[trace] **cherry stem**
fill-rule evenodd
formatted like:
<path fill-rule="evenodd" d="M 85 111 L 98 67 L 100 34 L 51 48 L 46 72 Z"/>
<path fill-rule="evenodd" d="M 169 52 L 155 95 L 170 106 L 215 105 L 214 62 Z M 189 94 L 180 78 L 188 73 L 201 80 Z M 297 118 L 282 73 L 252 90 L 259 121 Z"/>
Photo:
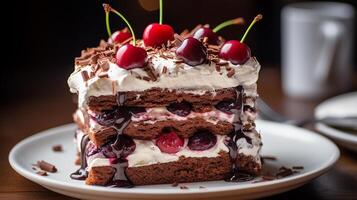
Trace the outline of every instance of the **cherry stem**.
<path fill-rule="evenodd" d="M 212 31 L 215 32 L 215 33 L 228 26 L 236 24 L 236 25 L 243 24 L 244 24 L 244 19 L 240 17 L 241 18 L 237 18 L 229 20 L 228 20 L 216 26 Z"/>
<path fill-rule="evenodd" d="M 130 24 L 124 16 L 116 10 L 112 8 L 109 4 L 103 4 L 104 9 L 106 13 L 106 17 L 107 29 L 108 35 L 109 33 L 111 37 L 111 34 L 109 24 L 109 12 L 112 12 L 119 16 L 126 24 L 128 27 L 131 33 L 133 39 L 133 43 L 135 46 L 136 42 L 136 39 L 135 34 Z"/>
<path fill-rule="evenodd" d="M 252 28 L 254 24 L 263 18 L 264 17 L 260 14 L 258 14 L 251 23 L 244 34 L 241 40 L 239 41 L 242 43 L 243 43 L 251 28 Z"/>
<path fill-rule="evenodd" d="M 162 24 L 163 20 L 163 0 L 158 1 L 160 2 L 159 8 L 160 12 L 159 19 L 159 24 Z"/>
<path fill-rule="evenodd" d="M 111 30 L 110 27 L 109 16 L 109 12 L 105 11 L 105 15 L 106 27 L 109 38 L 112 36 Z"/>

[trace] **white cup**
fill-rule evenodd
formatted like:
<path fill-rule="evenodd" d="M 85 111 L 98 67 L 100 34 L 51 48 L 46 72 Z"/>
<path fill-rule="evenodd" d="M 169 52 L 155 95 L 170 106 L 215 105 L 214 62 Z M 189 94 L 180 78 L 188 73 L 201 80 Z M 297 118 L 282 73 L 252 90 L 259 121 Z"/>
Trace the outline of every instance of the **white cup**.
<path fill-rule="evenodd" d="M 348 89 L 351 81 L 353 46 L 354 24 L 354 8 L 348 4 L 331 2 L 307 2 L 305 3 L 297 3 L 288 5 L 283 8 L 281 16 L 282 50 L 282 73 L 283 89 L 286 94 L 293 97 L 312 98 L 323 96 Z"/>

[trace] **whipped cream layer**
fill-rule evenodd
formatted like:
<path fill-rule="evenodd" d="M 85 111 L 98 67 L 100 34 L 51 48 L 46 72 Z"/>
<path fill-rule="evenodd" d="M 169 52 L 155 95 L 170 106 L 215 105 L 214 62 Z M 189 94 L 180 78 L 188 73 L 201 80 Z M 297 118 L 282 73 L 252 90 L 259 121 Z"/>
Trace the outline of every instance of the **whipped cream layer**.
<path fill-rule="evenodd" d="M 211 110 L 212 111 L 199 113 L 200 112 L 192 112 L 192 111 L 186 116 L 180 116 L 175 114 L 168 111 L 166 107 L 157 107 L 153 108 L 147 108 L 145 113 L 140 113 L 136 115 L 133 115 L 131 119 L 132 121 L 137 122 L 144 121 L 144 123 L 152 124 L 158 121 L 173 120 L 180 121 L 189 120 L 193 118 L 201 118 L 211 123 L 216 124 L 219 122 L 217 121 L 223 121 L 231 123 L 235 120 L 235 118 L 234 114 L 228 114 L 214 108 Z"/>
<path fill-rule="evenodd" d="M 127 70 L 120 67 L 115 63 L 109 61 L 109 68 L 107 72 L 107 77 L 94 76 L 88 80 L 84 80 L 82 76 L 83 72 L 87 74 L 91 74 L 95 73 L 92 65 L 84 66 L 76 66 L 76 70 L 69 77 L 68 82 L 71 92 L 78 94 L 78 107 L 85 107 L 87 99 L 91 96 L 114 95 L 118 92 L 135 91 L 143 91 L 152 88 L 174 89 L 192 91 L 198 90 L 201 91 L 214 91 L 214 90 L 234 87 L 241 85 L 245 88 L 246 92 L 256 96 L 256 83 L 258 76 L 260 66 L 256 59 L 252 56 L 244 65 L 234 65 L 230 62 L 225 66 L 221 66 L 218 71 L 215 64 L 204 64 L 192 67 L 184 63 L 177 63 L 175 59 L 165 58 L 155 54 L 151 58 L 151 64 L 153 71 L 157 78 L 155 81 L 149 80 L 145 80 L 139 77 L 147 77 L 148 73 L 142 68 L 138 68 Z M 234 74 L 228 73 L 234 70 Z M 225 62 L 223 59 L 221 62 Z"/>
<path fill-rule="evenodd" d="M 192 157 L 196 158 L 205 157 L 218 157 L 220 152 L 229 152 L 228 148 L 225 141 L 228 140 L 228 136 L 217 135 L 217 142 L 215 146 L 207 150 L 202 151 L 198 151 L 190 150 L 187 146 L 188 139 L 185 139 L 185 143 L 179 152 L 174 154 L 170 154 L 162 152 L 155 144 L 155 140 L 138 140 L 134 139 L 136 146 L 135 151 L 127 157 L 128 163 L 128 167 L 137 167 L 150 165 L 155 164 L 173 162 L 178 161 L 182 156 L 187 158 Z M 238 150 L 238 154 L 242 154 L 246 156 L 252 156 L 259 165 L 261 165 L 261 163 L 259 155 L 259 151 L 261 146 L 261 142 L 259 134 L 255 131 L 244 133 L 247 137 L 251 138 L 252 144 L 248 143 L 245 138 L 241 138 L 237 140 Z M 110 158 L 105 158 L 103 154 L 98 153 L 87 158 L 88 168 L 103 166 L 112 166 Z"/>
<path fill-rule="evenodd" d="M 220 152 L 228 152 L 229 150 L 225 144 L 226 136 L 217 135 L 217 143 L 211 148 L 207 150 L 202 151 L 198 151 L 190 150 L 187 146 L 188 139 L 185 139 L 184 145 L 179 152 L 172 154 L 162 152 L 155 144 L 155 140 L 138 140 L 134 139 L 136 146 L 135 151 L 127 157 L 128 163 L 128 167 L 137 167 L 155 164 L 173 162 L 178 161 L 180 157 L 187 157 L 185 158 L 193 157 L 197 158 L 202 157 L 218 157 Z M 110 159 L 105 157 L 99 153 L 92 156 L 90 156 L 87 160 L 89 168 L 93 167 L 102 166 L 110 166 L 111 164 Z"/>

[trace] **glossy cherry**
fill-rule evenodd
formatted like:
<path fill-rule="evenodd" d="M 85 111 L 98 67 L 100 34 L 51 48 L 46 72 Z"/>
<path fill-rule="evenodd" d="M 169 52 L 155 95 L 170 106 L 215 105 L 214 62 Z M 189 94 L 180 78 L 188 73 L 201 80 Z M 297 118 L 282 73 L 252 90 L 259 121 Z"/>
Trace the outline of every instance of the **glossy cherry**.
<path fill-rule="evenodd" d="M 234 64 L 244 64 L 251 56 L 251 51 L 249 47 L 243 43 L 246 37 L 251 29 L 255 23 L 262 19 L 262 14 L 258 14 L 254 19 L 249 26 L 245 32 L 241 40 L 239 41 L 235 40 L 231 40 L 224 43 L 220 50 L 219 55 L 220 58 L 227 60 Z"/>
<path fill-rule="evenodd" d="M 146 50 L 140 47 L 137 47 L 130 44 L 126 44 L 119 48 L 116 54 L 116 62 L 119 67 L 126 69 L 130 69 L 142 67 L 144 66 L 147 60 L 147 54 Z"/>
<path fill-rule="evenodd" d="M 189 65 L 194 66 L 201 64 L 206 60 L 207 56 L 206 48 L 203 45 L 200 41 L 192 37 L 189 37 L 184 40 L 183 41 L 181 45 L 177 48 L 175 53 L 177 57 L 183 59 L 185 63 Z"/>
<path fill-rule="evenodd" d="M 117 32 L 114 32 L 108 40 L 109 43 L 121 43 L 128 39 L 132 36 L 129 30 L 127 29 L 129 28 L 124 28 L 124 29 L 116 31 Z"/>
<path fill-rule="evenodd" d="M 156 141 L 156 144 L 162 152 L 169 153 L 177 153 L 184 144 L 184 142 L 175 132 L 171 131 L 172 132 L 162 134 Z"/>
<path fill-rule="evenodd" d="M 174 31 L 172 27 L 168 25 L 164 24 L 153 23 L 153 24 L 148 25 L 145 29 L 143 33 L 143 39 L 145 46 L 157 47 L 161 47 L 163 45 L 161 44 L 166 44 L 168 40 L 173 40 L 174 38 Z"/>
<path fill-rule="evenodd" d="M 251 56 L 251 52 L 249 47 L 243 43 L 240 42 L 236 40 L 231 40 L 226 42 L 225 42 L 223 46 L 221 48 L 219 53 L 219 57 L 225 60 L 227 60 L 231 62 L 233 64 L 244 64 Z"/>
<path fill-rule="evenodd" d="M 203 130 L 198 132 L 197 132 L 192 136 L 189 138 L 187 146 L 189 147 L 189 149 L 197 151 L 201 151 L 209 149 L 213 147 L 217 142 L 217 137 L 213 134 L 205 130 Z"/>
<path fill-rule="evenodd" d="M 140 47 L 137 47 L 130 44 L 126 44 L 126 45 L 121 46 L 116 53 L 116 57 L 115 55 L 117 65 L 120 67 L 128 70 L 129 69 L 135 68 L 142 67 L 144 66 L 147 60 L 147 55 L 146 50 Z M 130 31 L 133 38 L 132 42 L 135 46 L 136 42 L 135 34 L 134 32 L 131 25 L 123 15 L 114 9 L 108 4 L 103 4 L 104 9 L 106 16 L 106 24 L 108 35 L 112 36 L 111 35 L 109 20 L 109 13 L 112 12 L 119 16 L 126 24 Z"/>
<path fill-rule="evenodd" d="M 193 37 L 199 40 L 203 40 L 204 37 L 206 37 L 208 38 L 207 43 L 214 45 L 218 45 L 219 43 L 219 39 L 216 33 L 211 30 L 210 28 L 206 27 L 201 27 L 203 28 L 199 28 L 194 34 Z"/>

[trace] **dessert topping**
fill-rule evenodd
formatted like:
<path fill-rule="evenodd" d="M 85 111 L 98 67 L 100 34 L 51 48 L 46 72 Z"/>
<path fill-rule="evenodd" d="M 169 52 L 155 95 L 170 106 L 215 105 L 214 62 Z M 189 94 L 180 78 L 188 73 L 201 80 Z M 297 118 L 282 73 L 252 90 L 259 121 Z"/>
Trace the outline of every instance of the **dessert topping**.
<path fill-rule="evenodd" d="M 111 36 L 110 26 L 108 25 L 109 23 L 109 13 L 112 12 L 119 16 L 127 25 L 130 31 L 133 38 L 133 45 L 129 44 L 126 44 L 120 47 L 116 53 L 116 62 L 119 67 L 129 70 L 128 69 L 143 67 L 146 63 L 147 59 L 147 54 L 146 50 L 140 47 L 136 47 L 136 41 L 135 34 L 130 24 L 123 15 L 114 9 L 108 4 L 103 4 L 104 9 L 106 14 L 106 21 L 108 34 Z"/>
<path fill-rule="evenodd" d="M 207 50 L 203 44 L 198 40 L 193 37 L 189 37 L 185 39 L 184 39 L 181 45 L 177 48 L 175 52 L 177 57 L 181 59 L 187 64 L 193 66 L 199 65 L 205 62 L 207 58 Z"/>
<path fill-rule="evenodd" d="M 233 64 L 244 64 L 251 56 L 251 51 L 249 47 L 245 44 L 243 43 L 246 37 L 253 25 L 257 22 L 262 19 L 262 14 L 258 14 L 254 19 L 248 28 L 240 41 L 235 40 L 231 40 L 224 43 L 220 50 L 219 55 L 220 58 L 230 61 Z"/>
<path fill-rule="evenodd" d="M 162 45 L 166 45 L 167 41 L 174 40 L 174 32 L 173 28 L 169 25 L 165 24 L 162 24 L 163 18 L 163 0 L 160 0 L 160 12 L 159 23 L 153 23 L 147 26 L 144 31 L 143 34 L 143 39 L 145 46 L 155 47 L 162 47 Z"/>

